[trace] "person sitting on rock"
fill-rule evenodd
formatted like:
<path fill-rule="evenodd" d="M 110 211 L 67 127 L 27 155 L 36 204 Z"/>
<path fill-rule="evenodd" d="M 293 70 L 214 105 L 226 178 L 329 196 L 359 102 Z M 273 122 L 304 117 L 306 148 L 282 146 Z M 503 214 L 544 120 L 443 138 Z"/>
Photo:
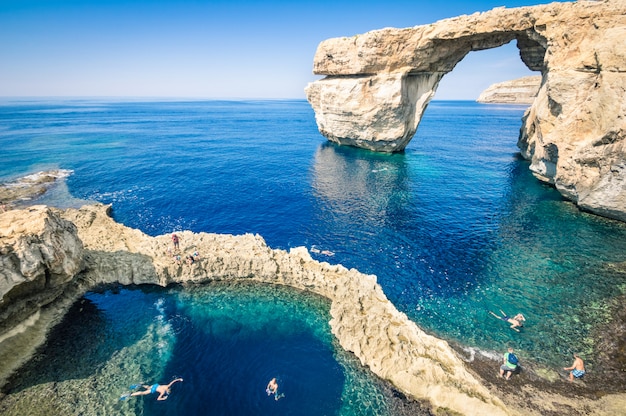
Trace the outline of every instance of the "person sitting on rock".
<path fill-rule="evenodd" d="M 503 364 L 501 365 L 499 373 L 501 377 L 503 377 L 507 380 L 509 380 L 513 372 L 515 372 L 518 368 L 518 360 L 517 356 L 513 353 L 513 348 L 509 347 L 508 352 L 504 354 Z"/>
<path fill-rule="evenodd" d="M 574 361 L 571 367 L 565 367 L 564 370 L 570 371 L 569 378 L 570 382 L 574 380 L 574 378 L 579 378 L 583 377 L 585 373 L 585 369 L 583 360 L 575 353 L 574 355 L 573 353 Z"/>

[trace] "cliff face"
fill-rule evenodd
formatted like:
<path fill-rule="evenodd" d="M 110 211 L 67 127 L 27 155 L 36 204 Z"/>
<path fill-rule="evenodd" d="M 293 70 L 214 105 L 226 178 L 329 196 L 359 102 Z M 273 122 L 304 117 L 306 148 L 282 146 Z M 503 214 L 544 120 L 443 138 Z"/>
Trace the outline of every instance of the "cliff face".
<path fill-rule="evenodd" d="M 524 104 L 532 104 L 537 96 L 541 82 L 541 76 L 529 76 L 513 80 L 497 83 L 490 86 L 478 96 L 477 102 L 486 103 Z"/>
<path fill-rule="evenodd" d="M 470 52 L 497 47 L 516 39 L 521 59 L 529 69 L 542 72 L 542 81 L 537 97 L 525 115 L 518 143 L 522 155 L 531 161 L 531 170 L 538 179 L 552 184 L 566 197 L 586 210 L 626 222 L 626 99 L 626 2 L 605 0 L 559 3 L 510 9 L 497 8 L 487 12 L 447 19 L 428 25 L 402 29 L 386 28 L 347 38 L 328 39 L 319 45 L 314 58 L 314 73 L 327 76 L 306 86 L 307 98 L 313 107 L 320 132 L 331 141 L 383 152 L 402 151 L 414 135 L 426 107 L 434 95 L 441 78 Z"/>
<path fill-rule="evenodd" d="M 152 237 L 114 222 L 107 214 L 108 207 L 98 205 L 60 211 L 41 206 L 23 210 L 13 210 L 0 214 L 2 229 L 18 223 L 0 236 L 0 260 L 3 264 L 2 311 L 13 311 L 2 315 L 0 338 L 0 383 L 19 366 L 43 340 L 47 329 L 58 321 L 72 301 L 89 289 L 104 283 L 138 284 L 149 283 L 163 286 L 177 282 L 200 282 L 229 279 L 245 279 L 274 284 L 288 285 L 320 294 L 331 300 L 332 331 L 344 348 L 355 353 L 360 360 L 382 378 L 391 381 L 401 390 L 414 397 L 428 401 L 435 407 L 444 407 L 463 414 L 509 415 L 503 403 L 492 395 L 465 367 L 463 362 L 446 342 L 426 334 L 388 301 L 374 276 L 312 260 L 306 248 L 296 248 L 288 252 L 269 248 L 260 236 L 247 235 L 237 236 L 185 232 L 179 233 L 182 255 L 198 252 L 200 257 L 192 264 L 176 261 L 168 250 L 172 238 L 168 235 Z M 30 305 L 31 299 L 43 299 L 39 304 Z M 29 281 L 37 281 L 38 285 L 29 285 Z M 65 291 L 56 290 L 65 284 Z"/>

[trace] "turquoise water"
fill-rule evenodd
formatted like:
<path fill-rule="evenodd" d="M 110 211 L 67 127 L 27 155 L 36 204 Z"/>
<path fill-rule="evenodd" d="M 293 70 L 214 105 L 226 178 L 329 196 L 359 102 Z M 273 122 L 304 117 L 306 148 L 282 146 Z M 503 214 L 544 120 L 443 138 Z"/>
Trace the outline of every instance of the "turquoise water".
<path fill-rule="evenodd" d="M 41 169 L 58 168 L 73 170 L 71 177 L 42 201 L 68 205 L 91 199 L 112 204 L 114 219 L 153 235 L 184 229 L 223 233 L 260 233 L 273 248 L 307 247 L 333 251 L 333 257 L 313 253 L 314 257 L 376 275 L 388 298 L 420 326 L 443 338 L 496 355 L 512 344 L 524 361 L 556 369 L 570 364 L 572 350 L 583 353 L 591 370 L 594 365 L 595 328 L 610 320 L 609 302 L 626 290 L 626 278 L 612 270 L 610 263 L 626 261 L 626 225 L 584 213 L 529 174 L 528 163 L 519 157 L 516 142 L 524 107 L 455 102 L 431 102 L 415 137 L 403 154 L 385 155 L 331 144 L 318 134 L 313 113 L 306 101 L 162 102 L 51 101 L 47 102 L 7 102 L 0 106 L 1 178 L 9 179 Z M 375 384 L 366 376 L 353 376 L 344 364 L 328 335 L 325 318 L 315 318 L 303 347 L 319 349 L 320 354 L 306 354 L 280 369 L 286 375 L 290 368 L 317 366 L 338 383 L 315 414 L 339 414 L 346 404 L 344 393 L 337 397 L 337 389 L 363 391 Z M 174 304 L 192 322 L 182 331 L 201 338 L 190 343 L 200 346 L 212 337 L 202 331 L 211 307 L 200 307 L 219 292 L 211 288 L 200 296 L 185 289 L 160 293 L 166 305 Z M 115 295 L 90 294 L 88 298 L 107 316 L 114 307 L 137 301 L 125 291 Z M 192 359 L 185 361 L 189 368 L 173 369 L 178 351 L 145 375 L 149 379 L 196 372 Z M 524 312 L 528 323 L 519 335 L 487 313 L 501 309 L 511 314 Z M 272 332 L 250 316 L 240 330 L 258 343 Z M 245 374 L 253 364 L 239 360 L 239 344 L 223 357 L 231 372 Z M 375 401 L 376 415 L 393 410 L 388 398 Z M 245 302 L 245 290 L 219 304 Z M 232 415 L 228 404 L 212 402 L 211 406 Z M 260 314 L 249 304 L 244 304 L 243 315 Z M 126 383 L 111 369 L 116 388 Z M 157 411 L 152 401 L 142 410 L 150 414 Z M 250 396 L 243 385 L 237 397 Z M 141 302 L 152 305 L 155 301 L 147 295 Z M 377 386 L 375 397 L 386 397 Z M 209 357 L 221 352 L 209 349 Z M 187 382 L 181 390 L 193 390 Z M 111 362 L 99 359 L 101 367 Z M 295 382 L 285 375 L 286 384 Z"/>
<path fill-rule="evenodd" d="M 53 332 L 46 347 L 35 361 L 25 366 L 12 387 L 15 402 L 35 397 L 35 410 L 28 410 L 29 414 L 148 414 L 219 414 L 228 415 L 275 414 L 294 415 L 353 414 L 374 415 L 390 414 L 393 405 L 373 375 L 363 369 L 354 357 L 337 348 L 330 333 L 328 303 L 325 299 L 288 288 L 264 285 L 216 283 L 204 286 L 110 290 L 86 295 L 69 313 L 62 325 Z M 164 402 L 157 401 L 151 396 L 120 400 L 121 395 L 133 391 L 130 386 L 136 384 L 166 383 L 180 376 L 184 381 L 173 386 L 171 396 Z M 265 386 L 274 377 L 278 379 L 280 399 L 266 395 Z M 57 408 L 38 399 L 52 392 Z M 24 414 L 24 408 L 12 404 L 6 414 Z"/>

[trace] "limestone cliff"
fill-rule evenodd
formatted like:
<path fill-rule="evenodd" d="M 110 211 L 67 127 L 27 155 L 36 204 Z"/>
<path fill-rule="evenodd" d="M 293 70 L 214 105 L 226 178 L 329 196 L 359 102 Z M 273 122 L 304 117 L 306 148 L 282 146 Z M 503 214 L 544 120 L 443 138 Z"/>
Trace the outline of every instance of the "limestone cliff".
<path fill-rule="evenodd" d="M 0 377 L 3 381 L 21 363 L 42 339 L 47 327 L 59 320 L 57 314 L 50 318 L 47 313 L 55 308 L 30 305 L 28 312 L 18 317 L 19 310 L 29 303 L 27 298 L 5 294 L 29 292 L 29 299 L 43 299 L 50 305 L 60 298 L 62 307 L 87 290 L 102 283 L 140 284 L 149 283 L 163 286 L 177 282 L 203 282 L 211 280 L 244 279 L 274 284 L 288 285 L 320 294 L 331 300 L 332 331 L 344 348 L 353 352 L 380 377 L 391 381 L 400 389 L 414 397 L 429 401 L 435 408 L 442 407 L 464 414 L 509 415 L 503 403 L 492 395 L 465 367 L 463 362 L 446 342 L 426 334 L 390 303 L 373 276 L 313 260 L 305 248 L 296 248 L 288 252 L 269 248 L 260 236 L 249 235 L 236 236 L 185 232 L 179 233 L 182 253 L 200 252 L 199 259 L 192 264 L 178 263 L 167 250 L 171 240 L 169 235 L 152 237 L 114 222 L 107 214 L 108 207 L 97 205 L 76 210 L 56 211 L 41 205 L 27 210 L 13 210 L 0 214 L 3 233 L 0 237 L 1 256 L 5 278 L 2 283 L 3 301 L 1 305 L 4 311 L 15 311 L 3 320 L 0 335 Z M 72 285 L 69 296 L 58 292 L 55 288 L 65 284 Z M 37 287 L 28 286 L 28 279 L 40 282 Z"/>
<path fill-rule="evenodd" d="M 442 20 L 432 24 L 401 29 L 385 28 L 360 35 L 325 40 L 319 45 L 314 58 L 314 73 L 325 77 L 306 86 L 307 98 L 313 107 L 320 132 L 331 141 L 383 152 L 401 152 L 414 135 L 426 107 L 434 95 L 441 79 L 470 52 L 497 47 L 515 40 L 522 60 L 529 69 L 542 72 L 542 80 L 538 96 L 524 117 L 518 144 L 523 156 L 531 161 L 531 169 L 537 178 L 552 184 L 565 196 L 584 209 L 626 222 L 626 99 L 626 2 L 606 0 L 569 2 L 509 9 L 502 7 L 486 12 Z"/>
<path fill-rule="evenodd" d="M 541 82 L 541 76 L 529 76 L 521 78 L 493 84 L 483 91 L 477 99 L 476 102 L 487 103 L 523 104 L 532 104 L 536 98 Z"/>
<path fill-rule="evenodd" d="M 58 210 L 40 206 L 0 213 L 0 261 L 2 268 L 0 315 L 0 385 L 22 364 L 45 339 L 46 334 L 78 296 L 102 284 L 154 284 L 162 286 L 177 282 L 200 283 L 215 280 L 239 279 L 290 286 L 322 295 L 331 300 L 331 330 L 343 348 L 352 352 L 375 373 L 412 397 L 428 402 L 437 414 L 494 415 L 543 414 L 552 410 L 555 403 L 566 403 L 573 408 L 583 408 L 585 414 L 601 414 L 592 412 L 594 405 L 606 410 L 626 401 L 623 395 L 607 395 L 595 404 L 584 398 L 564 397 L 535 392 L 530 396 L 541 396 L 545 406 L 537 403 L 519 405 L 518 395 L 507 396 L 506 405 L 472 373 L 447 343 L 427 334 L 390 303 L 373 275 L 365 275 L 356 270 L 313 260 L 304 246 L 286 251 L 270 249 L 260 236 L 247 234 L 239 236 L 186 232 L 179 233 L 182 254 L 199 253 L 197 260 L 191 264 L 176 261 L 169 250 L 171 239 L 169 235 L 153 237 L 115 222 L 108 216 L 110 206 L 94 205 L 78 209 Z"/>

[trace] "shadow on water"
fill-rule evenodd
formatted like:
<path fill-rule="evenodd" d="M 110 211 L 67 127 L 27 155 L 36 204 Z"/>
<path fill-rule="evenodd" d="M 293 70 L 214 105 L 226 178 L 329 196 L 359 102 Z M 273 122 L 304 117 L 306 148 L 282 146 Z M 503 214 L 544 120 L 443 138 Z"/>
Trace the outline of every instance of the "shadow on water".
<path fill-rule="evenodd" d="M 45 343 L 38 350 L 33 358 L 20 368 L 19 372 L 12 376 L 2 390 L 6 393 L 15 393 L 40 384 L 61 382 L 69 380 L 81 380 L 86 379 L 96 372 L 118 351 L 125 346 L 137 342 L 141 335 L 146 330 L 147 322 L 136 321 L 135 331 L 119 334 L 107 315 L 97 304 L 87 297 L 82 297 L 72 305 L 60 323 L 53 328 L 49 334 Z M 131 289 L 125 289 L 131 299 L 136 291 Z M 114 289 L 109 293 L 117 293 L 120 289 Z"/>
<path fill-rule="evenodd" d="M 470 196 L 456 196 L 441 186 L 436 195 L 432 196 L 433 181 L 441 175 L 440 168 L 431 161 L 431 157 L 411 151 L 398 154 L 382 154 L 328 143 L 320 146 L 316 153 L 312 184 L 316 199 L 315 219 L 310 229 L 337 255 L 331 260 L 349 267 L 357 267 L 361 272 L 376 274 L 388 297 L 397 305 L 412 291 L 428 292 L 434 296 L 463 296 L 468 287 L 479 284 L 480 274 L 475 271 L 481 268 L 492 243 L 479 222 L 490 214 L 477 208 L 471 213 L 453 200 Z M 454 261 L 455 268 L 449 267 L 448 260 Z M 441 210 L 431 208 L 435 203 Z M 463 242 L 471 239 L 471 245 Z"/>
<path fill-rule="evenodd" d="M 15 375 L 0 406 L 9 415 L 21 414 L 26 409 L 34 415 L 56 414 L 141 414 L 150 415 L 173 414 L 190 415 L 210 413 L 236 415 L 263 414 L 288 415 L 377 415 L 430 414 L 420 404 L 401 395 L 362 366 L 356 357 L 340 349 L 330 331 L 329 300 L 290 288 L 244 283 L 221 282 L 207 285 L 163 288 L 147 286 L 90 292 L 74 304 L 62 323 L 54 329 L 36 357 Z M 184 378 L 184 382 L 175 384 L 171 395 L 166 401 L 156 401 L 154 395 L 134 397 L 123 401 L 118 398 L 134 384 L 166 384 L 175 376 Z M 265 387 L 272 377 L 278 378 L 280 400 L 266 394 Z"/>

